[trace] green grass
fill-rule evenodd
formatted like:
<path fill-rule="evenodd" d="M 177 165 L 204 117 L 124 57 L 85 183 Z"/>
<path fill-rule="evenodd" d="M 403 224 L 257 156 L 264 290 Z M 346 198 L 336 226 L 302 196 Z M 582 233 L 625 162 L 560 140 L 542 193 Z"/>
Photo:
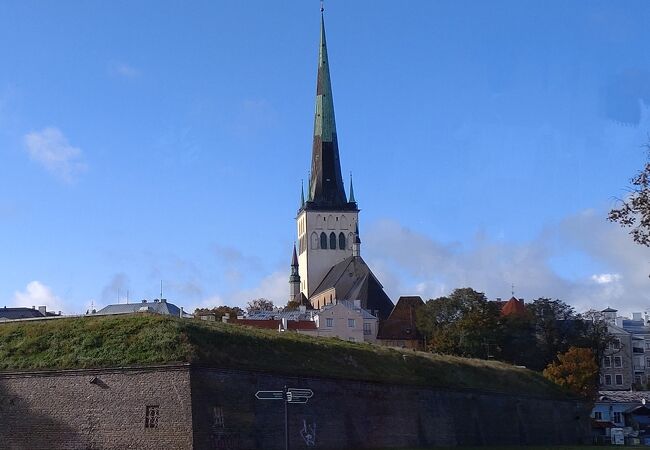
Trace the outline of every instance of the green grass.
<path fill-rule="evenodd" d="M 318 376 L 452 388 L 470 388 L 500 392 L 562 397 L 567 394 L 536 373 L 497 362 L 403 351 L 327 338 L 314 338 L 293 333 L 281 333 L 226 324 L 180 319 L 156 315 L 131 315 L 124 316 L 75 318 L 44 321 L 5 323 L 0 325 L 0 370 L 64 369 L 188 362 L 224 368 L 257 370 L 290 375 Z"/>

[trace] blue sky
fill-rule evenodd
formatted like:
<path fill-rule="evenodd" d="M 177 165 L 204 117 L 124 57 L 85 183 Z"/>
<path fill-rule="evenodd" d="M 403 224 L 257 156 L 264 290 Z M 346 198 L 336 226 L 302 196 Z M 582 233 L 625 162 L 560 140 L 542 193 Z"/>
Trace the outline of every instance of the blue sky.
<path fill-rule="evenodd" d="M 43 304 L 72 313 L 111 303 L 128 291 L 131 300 L 156 297 L 163 279 L 166 297 L 188 309 L 200 305 L 239 304 L 264 295 L 284 304 L 288 290 L 288 269 L 301 179 L 306 178 L 310 160 L 319 24 L 318 1 L 249 1 L 191 2 L 8 1 L 0 5 L 0 175 L 0 298 L 8 305 Z M 407 2 L 330 0 L 326 4 L 326 25 L 343 173 L 354 172 L 355 192 L 361 208 L 362 253 L 393 298 L 414 292 L 429 298 L 466 285 L 485 291 L 490 298 L 510 296 L 510 284 L 525 299 L 556 296 L 580 308 L 614 306 L 626 312 L 650 307 L 648 250 L 635 247 L 623 232 L 604 218 L 646 156 L 642 147 L 650 130 L 650 61 L 648 54 L 650 6 L 647 1 L 480 2 L 413 0 Z"/>

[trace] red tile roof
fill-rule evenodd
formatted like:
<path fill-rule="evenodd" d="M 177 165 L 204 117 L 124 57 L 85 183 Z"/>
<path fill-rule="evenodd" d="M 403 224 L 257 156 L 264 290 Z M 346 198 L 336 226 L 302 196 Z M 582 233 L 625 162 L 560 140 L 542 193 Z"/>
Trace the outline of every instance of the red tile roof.
<path fill-rule="evenodd" d="M 517 315 L 526 315 L 527 311 L 524 304 L 524 301 L 518 299 L 513 296 L 513 297 L 504 304 L 501 310 L 501 314 L 504 316 Z"/>

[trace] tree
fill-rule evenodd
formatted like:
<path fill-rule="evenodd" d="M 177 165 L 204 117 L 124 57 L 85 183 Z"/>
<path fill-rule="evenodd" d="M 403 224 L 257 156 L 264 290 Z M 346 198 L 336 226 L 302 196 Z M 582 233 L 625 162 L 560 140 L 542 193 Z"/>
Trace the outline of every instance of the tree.
<path fill-rule="evenodd" d="M 566 352 L 572 345 L 576 345 L 584 333 L 584 323 L 581 318 L 571 306 L 558 299 L 540 298 L 528 305 L 528 310 L 532 315 L 536 339 L 536 349 L 537 353 L 530 367 L 535 370 L 541 370 L 555 358 L 557 354 Z"/>
<path fill-rule="evenodd" d="M 597 364 L 600 366 L 607 350 L 614 341 L 614 336 L 608 330 L 608 325 L 602 312 L 594 310 L 589 310 L 581 315 L 585 321 L 584 332 L 582 338 L 581 346 L 590 348 L 594 355 Z"/>
<path fill-rule="evenodd" d="M 630 195 L 624 200 L 619 198 L 620 208 L 611 210 L 608 215 L 608 221 L 619 223 L 622 227 L 631 228 L 630 234 L 636 243 L 646 246 L 650 246 L 650 161 L 645 164 L 643 169 L 630 180 L 632 187 L 629 188 Z M 646 146 L 647 150 L 650 151 L 650 141 Z"/>
<path fill-rule="evenodd" d="M 588 348 L 570 347 L 566 353 L 557 355 L 558 362 L 551 362 L 543 372 L 545 377 L 559 385 L 564 387 L 581 396 L 588 398 L 593 398 L 598 388 L 597 384 L 599 369 L 592 350 Z"/>
<path fill-rule="evenodd" d="M 215 315 L 216 320 L 220 320 L 226 313 L 230 314 L 230 317 L 236 317 L 243 314 L 244 312 L 241 308 L 237 307 L 231 307 L 223 305 L 218 307 L 210 308 L 199 308 L 195 309 L 194 314 L 196 316 L 211 314 Z"/>
<path fill-rule="evenodd" d="M 282 309 L 285 311 L 294 311 L 298 310 L 301 305 L 302 304 L 298 301 L 297 301 L 292 300 L 288 301 L 286 306 Z"/>
<path fill-rule="evenodd" d="M 477 292 L 470 288 L 461 288 L 453 291 L 449 296 L 430 300 L 417 312 L 417 326 L 421 333 L 426 337 L 428 349 L 435 352 L 470 357 L 484 358 L 497 356 L 499 350 L 500 332 L 499 320 L 500 312 L 498 305 L 493 302 L 489 302 L 483 293 Z"/>
<path fill-rule="evenodd" d="M 272 301 L 264 298 L 259 298 L 250 301 L 247 303 L 246 310 L 249 313 L 253 311 L 273 311 L 274 305 Z"/>

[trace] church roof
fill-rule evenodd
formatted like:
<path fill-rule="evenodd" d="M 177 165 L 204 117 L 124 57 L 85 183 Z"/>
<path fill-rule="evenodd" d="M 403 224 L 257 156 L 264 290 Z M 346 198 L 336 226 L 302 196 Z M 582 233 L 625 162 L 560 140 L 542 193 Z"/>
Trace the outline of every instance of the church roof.
<path fill-rule="evenodd" d="M 337 300 L 360 300 L 362 308 L 372 313 L 377 312 L 377 318 L 384 319 L 388 317 L 394 305 L 390 299 L 384 291 L 382 286 L 365 262 L 360 256 L 351 256 L 332 267 L 313 293 L 312 297 L 332 288 L 336 290 Z"/>
<path fill-rule="evenodd" d="M 502 306 L 501 311 L 502 316 L 520 316 L 528 314 L 525 306 L 523 299 L 518 299 L 513 296 Z"/>
<path fill-rule="evenodd" d="M 319 50 L 317 80 L 317 90 L 314 123 L 314 132 L 312 150 L 311 176 L 309 184 L 309 196 L 302 208 L 309 210 L 358 210 L 355 202 L 348 202 L 345 192 L 341 172 L 330 75 L 324 23 L 324 19 L 321 14 L 320 45 Z"/>
<path fill-rule="evenodd" d="M 401 296 L 398 301 L 387 320 L 382 323 L 379 330 L 377 338 L 389 340 L 420 340 L 421 336 L 417 329 L 416 322 L 416 311 L 425 304 L 420 296 Z"/>

